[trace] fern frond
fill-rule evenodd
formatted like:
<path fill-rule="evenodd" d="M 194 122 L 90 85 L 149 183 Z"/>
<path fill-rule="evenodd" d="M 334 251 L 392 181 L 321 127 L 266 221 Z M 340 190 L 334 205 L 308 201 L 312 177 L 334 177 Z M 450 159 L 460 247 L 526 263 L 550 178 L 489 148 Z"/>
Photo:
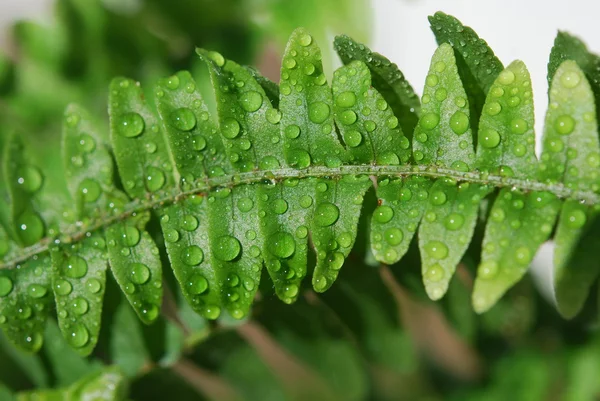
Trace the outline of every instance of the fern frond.
<path fill-rule="evenodd" d="M 595 99 L 598 83 L 589 79 L 589 63 L 596 59 L 582 47 L 572 56 L 569 43 L 554 47 L 551 63 L 551 88 L 541 160 L 536 159 L 531 82 L 526 66 L 518 60 L 504 68 L 484 42 L 455 19 L 440 12 L 430 19 L 440 45 L 433 56 L 421 103 L 396 66 L 345 35 L 334 42 L 345 64 L 335 72 L 331 88 L 325 80 L 319 47 L 305 29 L 294 30 L 285 52 L 279 86 L 213 51 L 197 50 L 208 69 L 216 99 L 216 116 L 208 108 L 190 74 L 182 71 L 157 83 L 153 91 L 145 91 L 132 79 L 116 78 L 109 87 L 110 136 L 83 108 L 73 105 L 66 110 L 63 127 L 63 181 L 43 176 L 43 161 L 35 159 L 14 134 L 4 144 L 4 178 L 9 201 L 0 216 L 4 228 L 0 230 L 0 324 L 15 345 L 37 351 L 54 292 L 59 325 L 70 344 L 82 354 L 90 354 L 98 340 L 107 265 L 138 316 L 147 324 L 158 318 L 162 297 L 162 268 L 166 259 L 192 309 L 209 320 L 226 313 L 238 320 L 248 315 L 265 266 L 278 297 L 288 304 L 297 300 L 315 254 L 312 287 L 320 293 L 330 288 L 356 242 L 361 209 L 370 212 L 369 244 L 376 261 L 391 265 L 401 261 L 416 234 L 426 291 L 432 299 L 441 299 L 471 242 L 478 222 L 486 225 L 473 297 L 475 311 L 484 312 L 524 275 L 539 246 L 555 233 L 556 295 L 560 312 L 569 317 L 578 312 L 598 271 L 598 263 L 579 267 L 580 253 L 596 246 L 600 156 Z M 70 212 L 47 208 L 50 204 L 72 204 Z M 371 206 L 367 193 L 372 188 L 379 201 Z M 113 171 L 113 156 L 119 177 Z"/>

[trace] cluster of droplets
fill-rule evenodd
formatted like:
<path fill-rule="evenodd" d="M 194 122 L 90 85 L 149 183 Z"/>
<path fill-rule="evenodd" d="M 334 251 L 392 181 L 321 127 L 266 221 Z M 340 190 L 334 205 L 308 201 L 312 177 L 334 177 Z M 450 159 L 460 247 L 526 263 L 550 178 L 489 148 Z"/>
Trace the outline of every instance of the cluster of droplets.
<path fill-rule="evenodd" d="M 49 290 L 49 277 L 43 266 L 50 263 L 50 257 L 46 254 L 41 256 L 35 256 L 24 264 L 16 266 L 15 271 L 3 271 L 0 277 L 0 325 L 12 341 L 18 344 L 24 349 L 34 351 L 38 350 L 42 343 L 42 335 L 44 323 L 52 301 Z"/>
<path fill-rule="evenodd" d="M 154 193 L 166 186 L 167 176 L 172 170 L 171 164 L 165 161 L 161 163 L 161 154 L 165 152 L 164 141 L 161 130 L 157 122 L 150 120 L 149 114 L 144 119 L 143 100 L 140 96 L 141 92 L 139 85 L 128 79 L 122 79 L 117 84 L 119 88 L 114 88 L 112 95 L 112 107 L 128 110 L 117 115 L 113 123 L 116 133 L 121 137 L 143 141 L 146 152 L 142 155 L 145 161 L 143 168 L 143 179 L 140 183 L 130 179 L 125 179 L 123 183 L 126 190 L 132 194 L 136 187 L 143 188 L 150 193 Z M 179 122 L 181 126 L 186 122 Z"/>
<path fill-rule="evenodd" d="M 118 263 L 118 268 L 113 268 L 120 286 L 128 297 L 133 307 L 144 321 L 151 322 L 156 319 L 160 311 L 162 280 L 160 274 L 160 268 L 156 269 L 154 265 L 157 261 L 159 250 L 153 242 L 143 239 L 140 229 L 136 227 L 134 222 L 128 222 L 116 226 L 112 228 L 107 239 L 112 264 Z"/>
<path fill-rule="evenodd" d="M 597 123 L 591 89 L 579 69 L 570 62 L 565 62 L 557 72 L 551 86 L 550 95 L 551 100 L 546 119 L 546 134 L 544 138 L 544 151 L 541 158 L 540 168 L 544 176 L 550 181 L 563 181 L 568 188 L 575 189 L 589 189 L 596 192 L 600 189 L 600 177 L 598 171 L 600 164 L 600 151 L 597 138 Z M 576 136 L 589 135 L 584 146 L 580 146 L 582 142 Z M 572 104 L 576 101 L 577 108 Z"/>
<path fill-rule="evenodd" d="M 472 139 L 470 133 L 469 105 L 464 91 L 457 93 L 455 86 L 460 85 L 456 63 L 453 57 L 452 48 L 445 44 L 440 46 L 434 55 L 430 72 L 426 78 L 424 94 L 422 98 L 423 111 L 415 131 L 413 146 L 414 150 L 413 157 L 419 163 L 435 162 L 445 164 L 451 152 L 436 141 L 447 141 L 455 150 L 452 154 L 452 163 L 448 162 L 454 168 L 460 171 L 468 171 L 469 167 L 465 161 L 466 159 L 470 164 L 474 155 L 472 149 Z M 456 137 L 445 137 L 447 131 L 453 133 Z"/>
<path fill-rule="evenodd" d="M 10 144 L 16 148 L 11 151 L 10 156 L 16 158 L 11 160 L 10 173 L 14 180 L 11 184 L 13 196 L 21 206 L 19 208 L 19 213 L 15 218 L 16 233 L 21 243 L 26 246 L 35 244 L 44 236 L 46 228 L 42 219 L 33 206 L 33 199 L 42 187 L 44 178 L 39 168 L 29 163 L 22 161 L 21 153 L 23 152 L 23 146 L 20 141 L 14 140 Z"/>

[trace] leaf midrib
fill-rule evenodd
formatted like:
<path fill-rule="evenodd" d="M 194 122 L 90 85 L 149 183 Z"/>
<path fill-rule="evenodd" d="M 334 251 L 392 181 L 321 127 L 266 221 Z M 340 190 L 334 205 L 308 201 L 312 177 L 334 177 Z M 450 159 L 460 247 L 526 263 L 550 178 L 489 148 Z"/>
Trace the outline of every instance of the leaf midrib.
<path fill-rule="evenodd" d="M 89 233 L 102 230 L 119 221 L 123 221 L 135 214 L 152 209 L 161 208 L 179 201 L 185 197 L 200 193 L 205 193 L 219 187 L 233 187 L 264 182 L 265 180 L 276 181 L 292 178 L 329 177 L 338 177 L 360 175 L 397 178 L 401 177 L 420 176 L 431 178 L 449 178 L 461 182 L 490 185 L 496 188 L 504 188 L 508 187 L 525 192 L 538 191 L 549 192 L 562 199 L 575 199 L 589 206 L 600 204 L 600 194 L 590 191 L 573 190 L 560 183 L 546 183 L 536 180 L 489 175 L 478 171 L 463 172 L 454 169 L 429 165 L 378 165 L 365 164 L 361 165 L 342 165 L 338 167 L 315 166 L 304 169 L 284 168 L 273 170 L 258 170 L 207 178 L 201 182 L 197 182 L 195 187 L 187 190 L 163 191 L 149 200 L 134 199 L 124 206 L 121 213 L 106 218 L 93 221 L 83 227 L 74 222 L 73 229 L 55 237 L 47 237 L 33 245 L 22 249 L 0 265 L 0 269 L 10 269 L 32 257 L 46 252 L 52 244 L 69 244 L 78 243 Z"/>

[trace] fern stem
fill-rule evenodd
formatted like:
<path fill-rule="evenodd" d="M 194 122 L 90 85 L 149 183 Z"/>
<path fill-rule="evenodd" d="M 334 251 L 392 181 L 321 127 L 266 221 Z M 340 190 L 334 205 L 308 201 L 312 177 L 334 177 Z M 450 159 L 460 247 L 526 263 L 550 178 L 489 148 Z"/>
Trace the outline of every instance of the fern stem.
<path fill-rule="evenodd" d="M 546 183 L 534 180 L 500 176 L 476 171 L 466 172 L 429 165 L 404 165 L 400 166 L 382 165 L 344 165 L 337 167 L 314 166 L 304 169 L 284 168 L 273 170 L 259 170 L 231 175 L 212 177 L 198 182 L 194 188 L 183 190 L 165 191 L 147 200 L 134 199 L 124 207 L 122 212 L 112 216 L 99 218 L 86 225 L 80 223 L 74 224 L 73 228 L 56 237 L 45 238 L 36 244 L 25 248 L 1 264 L 0 269 L 12 268 L 26 260 L 47 251 L 52 244 L 64 243 L 68 244 L 77 242 L 86 237 L 89 233 L 103 229 L 115 223 L 141 212 L 177 202 L 191 195 L 204 194 L 216 189 L 226 187 L 231 188 L 236 186 L 295 178 L 324 177 L 338 177 L 358 175 L 393 178 L 415 176 L 434 178 L 448 178 L 461 182 L 488 185 L 498 188 L 510 188 L 524 192 L 538 191 L 551 193 L 562 199 L 574 199 L 589 205 L 600 204 L 600 195 L 591 191 L 585 191 L 569 188 L 560 183 Z"/>

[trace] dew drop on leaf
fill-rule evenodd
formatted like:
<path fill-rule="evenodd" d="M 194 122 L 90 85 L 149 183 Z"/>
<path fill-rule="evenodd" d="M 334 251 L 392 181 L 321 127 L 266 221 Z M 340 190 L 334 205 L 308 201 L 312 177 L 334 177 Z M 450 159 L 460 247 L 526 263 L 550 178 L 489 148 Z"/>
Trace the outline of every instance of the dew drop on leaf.
<path fill-rule="evenodd" d="M 28 293 L 30 297 L 35 298 L 40 298 L 44 297 L 47 293 L 47 289 L 45 286 L 37 284 L 32 284 L 28 286 Z"/>
<path fill-rule="evenodd" d="M 214 247 L 214 253 L 217 258 L 223 261 L 230 261 L 236 258 L 240 254 L 241 250 L 241 245 L 238 239 L 229 235 L 225 235 L 218 238 Z"/>
<path fill-rule="evenodd" d="M 0 297 L 5 297 L 10 294 L 13 288 L 13 283 L 11 279 L 9 278 L 4 276 L 0 276 Z"/>
<path fill-rule="evenodd" d="M 89 341 L 89 332 L 86 327 L 81 324 L 74 325 L 69 334 L 68 339 L 69 344 L 75 348 L 80 348 L 85 346 Z"/>
<path fill-rule="evenodd" d="M 425 277 L 430 281 L 434 282 L 438 282 L 445 276 L 443 268 L 440 265 L 436 263 L 428 268 L 425 273 Z"/>
<path fill-rule="evenodd" d="M 119 120 L 117 129 L 119 133 L 123 136 L 128 137 L 135 137 L 139 135 L 143 132 L 145 124 L 143 118 L 137 113 L 133 112 L 129 112 L 122 115 Z"/>
<path fill-rule="evenodd" d="M 384 240 L 390 245 L 394 246 L 398 245 L 402 242 L 403 238 L 403 233 L 401 229 L 394 227 L 386 229 L 383 235 Z"/>
<path fill-rule="evenodd" d="M 87 281 L 86 285 L 87 289 L 90 293 L 95 294 L 99 293 L 102 288 L 102 285 L 99 280 L 95 279 L 96 278 L 92 278 Z"/>
<path fill-rule="evenodd" d="M 150 272 L 149 268 L 145 265 L 141 263 L 132 263 L 129 267 L 129 278 L 132 283 L 140 285 L 145 284 L 149 280 L 150 276 Z"/>
<path fill-rule="evenodd" d="M 187 284 L 187 288 L 190 293 L 195 295 L 199 295 L 205 292 L 208 288 L 208 282 L 205 277 L 199 274 L 194 274 L 189 280 Z"/>
<path fill-rule="evenodd" d="M 236 138 L 239 135 L 240 131 L 240 125 L 238 121 L 233 118 L 226 118 L 223 123 L 222 129 L 222 133 L 225 138 L 232 139 Z"/>
<path fill-rule="evenodd" d="M 562 115 L 557 118 L 555 122 L 554 127 L 557 132 L 562 135 L 567 135 L 573 132 L 575 125 L 575 120 L 571 116 L 567 115 Z"/>
<path fill-rule="evenodd" d="M 102 190 L 98 182 L 90 178 L 85 178 L 87 179 L 82 180 L 79 186 L 79 190 L 83 197 L 84 202 L 90 203 L 96 201 L 100 196 Z"/>
<path fill-rule="evenodd" d="M 89 308 L 89 304 L 88 301 L 83 298 L 79 297 L 77 297 L 72 301 L 71 305 L 71 309 L 73 313 L 80 316 L 83 315 L 88 312 Z"/>
<path fill-rule="evenodd" d="M 171 117 L 171 121 L 174 127 L 181 131 L 189 131 L 193 129 L 196 125 L 196 118 L 193 112 L 189 108 L 184 107 L 176 109 L 172 112 Z"/>
<path fill-rule="evenodd" d="M 42 221 L 38 215 L 29 211 L 27 211 L 22 214 L 16 219 L 16 224 L 18 228 L 18 234 L 21 240 L 27 245 L 31 245 L 39 241 L 42 237 L 44 233 L 44 226 Z"/>
<path fill-rule="evenodd" d="M 75 255 L 71 255 L 67 260 L 63 267 L 64 275 L 71 278 L 80 278 L 86 275 L 88 270 L 87 262 L 82 258 Z"/>
<path fill-rule="evenodd" d="M 195 245 L 192 245 L 187 247 L 182 250 L 181 257 L 184 263 L 190 266 L 195 266 L 201 263 L 204 258 L 204 254 L 201 248 Z"/>
<path fill-rule="evenodd" d="M 249 91 L 243 93 L 240 97 L 240 102 L 243 109 L 248 112 L 254 112 L 258 110 L 262 106 L 263 102 L 263 98 L 261 94 L 255 91 Z"/>
<path fill-rule="evenodd" d="M 456 111 L 450 119 L 450 126 L 453 132 L 458 135 L 462 135 L 468 130 L 469 126 L 469 119 L 466 114 L 461 111 Z"/>
<path fill-rule="evenodd" d="M 286 232 L 279 231 L 271 235 L 268 240 L 267 245 L 269 252 L 274 256 L 280 258 L 287 258 L 291 256 L 295 251 L 295 247 L 296 245 L 292 235 Z"/>
<path fill-rule="evenodd" d="M 421 127 L 425 129 L 430 130 L 434 128 L 438 125 L 440 119 L 438 114 L 433 113 L 426 113 L 421 117 L 420 122 Z"/>
<path fill-rule="evenodd" d="M 170 243 L 174 243 L 178 241 L 179 239 L 179 233 L 177 230 L 173 229 L 166 229 L 164 232 L 164 236 L 166 241 Z"/>
<path fill-rule="evenodd" d="M 336 97 L 336 102 L 337 106 L 344 108 L 348 108 L 354 106 L 356 102 L 356 96 L 354 92 L 350 91 L 346 91 L 341 93 Z"/>
<path fill-rule="evenodd" d="M 424 248 L 428 255 L 433 258 L 440 260 L 446 258 L 448 255 L 448 247 L 443 243 L 439 241 L 431 241 L 426 244 Z"/>
<path fill-rule="evenodd" d="M 63 279 L 57 279 L 54 285 L 54 291 L 57 295 L 64 296 L 69 295 L 72 291 L 72 285 L 67 281 Z"/>
<path fill-rule="evenodd" d="M 157 191 L 163 187 L 165 183 L 166 178 L 164 173 L 161 169 L 151 166 L 146 169 L 146 188 L 151 192 Z"/>
<path fill-rule="evenodd" d="M 479 133 L 479 140 L 482 146 L 486 148 L 494 148 L 498 146 L 500 142 L 500 134 L 495 130 L 491 128 L 482 129 Z"/>
<path fill-rule="evenodd" d="M 198 222 L 197 218 L 191 215 L 185 215 L 182 221 L 182 228 L 187 231 L 193 231 L 197 228 L 199 223 Z"/>
<path fill-rule="evenodd" d="M 329 116 L 330 112 L 330 108 L 325 102 L 318 101 L 309 105 L 308 109 L 309 119 L 314 123 L 319 124 L 324 122 Z"/>
<path fill-rule="evenodd" d="M 319 204 L 316 208 L 314 218 L 315 223 L 319 226 L 324 227 L 330 226 L 336 222 L 339 217 L 339 210 L 337 206 L 328 202 L 324 202 Z"/>
<path fill-rule="evenodd" d="M 31 165 L 23 165 L 18 168 L 17 173 L 17 185 L 25 191 L 29 193 L 34 193 L 41 187 L 43 178 L 41 172 L 35 167 Z"/>
<path fill-rule="evenodd" d="M 392 218 L 394 214 L 394 213 L 393 209 L 389 206 L 385 205 L 381 205 L 376 208 L 373 215 L 376 222 L 381 223 L 385 223 L 389 222 Z"/>

